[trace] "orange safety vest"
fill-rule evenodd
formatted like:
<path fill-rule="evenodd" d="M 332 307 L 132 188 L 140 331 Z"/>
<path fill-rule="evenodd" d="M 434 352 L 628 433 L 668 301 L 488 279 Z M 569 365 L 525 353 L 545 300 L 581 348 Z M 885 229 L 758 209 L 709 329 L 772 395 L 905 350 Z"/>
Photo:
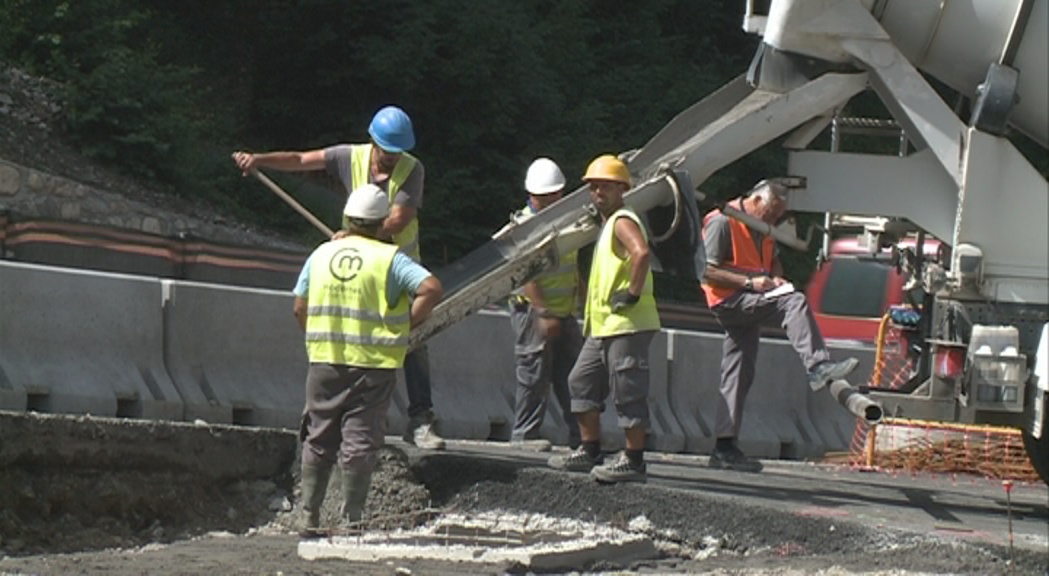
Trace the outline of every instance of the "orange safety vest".
<path fill-rule="evenodd" d="M 770 275 L 774 256 L 774 241 L 769 235 L 762 238 L 760 255 L 750 228 L 736 219 L 729 218 L 729 228 L 731 233 L 732 253 L 730 262 L 722 262 L 718 267 L 731 271 L 751 275 Z M 704 281 L 701 285 L 707 301 L 708 307 L 712 308 L 731 297 L 739 291 L 738 287 L 713 284 Z M 713 210 L 704 217 L 704 228 L 715 217 L 721 214 L 721 210 Z M 727 205 L 742 212 L 742 199 L 737 199 Z"/>

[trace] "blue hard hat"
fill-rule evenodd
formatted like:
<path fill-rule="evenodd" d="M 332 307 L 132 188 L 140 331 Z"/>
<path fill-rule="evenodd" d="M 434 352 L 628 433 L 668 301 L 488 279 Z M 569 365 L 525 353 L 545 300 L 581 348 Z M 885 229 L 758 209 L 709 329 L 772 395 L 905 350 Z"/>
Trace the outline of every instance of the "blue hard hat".
<path fill-rule="evenodd" d="M 387 106 L 378 111 L 371 121 L 368 131 L 375 143 L 385 151 L 393 153 L 398 153 L 410 150 L 415 146 L 415 139 L 411 121 L 408 115 L 400 108 L 393 106 Z"/>

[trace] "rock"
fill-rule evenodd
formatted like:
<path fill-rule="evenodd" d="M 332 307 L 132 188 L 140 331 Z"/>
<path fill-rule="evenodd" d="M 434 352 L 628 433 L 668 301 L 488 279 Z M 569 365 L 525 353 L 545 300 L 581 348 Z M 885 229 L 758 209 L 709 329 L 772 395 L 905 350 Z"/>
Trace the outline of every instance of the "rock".
<path fill-rule="evenodd" d="M 7 165 L 0 165 L 0 194 L 13 196 L 19 192 L 21 185 L 21 176 L 19 171 L 14 167 Z"/>

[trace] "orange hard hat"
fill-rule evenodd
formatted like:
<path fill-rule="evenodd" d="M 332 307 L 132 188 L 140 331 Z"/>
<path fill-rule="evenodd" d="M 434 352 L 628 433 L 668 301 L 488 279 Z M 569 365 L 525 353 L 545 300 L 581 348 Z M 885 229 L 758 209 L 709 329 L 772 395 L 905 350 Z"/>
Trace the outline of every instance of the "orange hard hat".
<path fill-rule="evenodd" d="M 620 182 L 630 186 L 631 182 L 630 174 L 626 164 L 618 158 L 609 154 L 596 157 L 589 165 L 583 178 L 583 181 L 589 181 L 594 179 Z"/>

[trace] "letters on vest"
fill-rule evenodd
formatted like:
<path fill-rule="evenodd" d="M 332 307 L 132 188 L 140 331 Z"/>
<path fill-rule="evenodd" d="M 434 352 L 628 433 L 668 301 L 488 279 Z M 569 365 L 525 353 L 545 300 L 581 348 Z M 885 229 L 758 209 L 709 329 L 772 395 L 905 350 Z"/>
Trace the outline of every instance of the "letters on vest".
<path fill-rule="evenodd" d="M 324 244 L 315 250 L 310 260 L 308 303 L 305 341 L 310 362 L 373 368 L 401 368 L 408 349 L 410 326 L 409 299 L 403 294 L 392 307 L 387 301 L 386 290 L 389 271 L 398 248 L 392 245 L 358 236 L 352 236 Z"/>

